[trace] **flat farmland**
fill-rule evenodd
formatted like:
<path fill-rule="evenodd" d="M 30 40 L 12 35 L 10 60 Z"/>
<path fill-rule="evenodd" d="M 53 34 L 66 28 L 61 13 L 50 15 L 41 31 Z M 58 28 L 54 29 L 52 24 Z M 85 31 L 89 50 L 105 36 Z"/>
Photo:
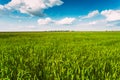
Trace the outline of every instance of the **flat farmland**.
<path fill-rule="evenodd" d="M 120 80 L 120 32 L 1 32 L 0 35 L 0 79 L 3 80 L 55 80 Z"/>

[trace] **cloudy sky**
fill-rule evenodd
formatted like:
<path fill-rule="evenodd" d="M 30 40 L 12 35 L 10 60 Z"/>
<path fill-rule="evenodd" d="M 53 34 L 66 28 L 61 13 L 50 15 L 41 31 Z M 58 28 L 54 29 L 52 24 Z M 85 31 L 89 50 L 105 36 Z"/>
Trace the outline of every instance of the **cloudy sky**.
<path fill-rule="evenodd" d="M 0 0 L 0 31 L 40 31 L 59 30 L 66 30 L 85 31 L 97 31 L 116 30 L 120 30 L 120 0 Z"/>

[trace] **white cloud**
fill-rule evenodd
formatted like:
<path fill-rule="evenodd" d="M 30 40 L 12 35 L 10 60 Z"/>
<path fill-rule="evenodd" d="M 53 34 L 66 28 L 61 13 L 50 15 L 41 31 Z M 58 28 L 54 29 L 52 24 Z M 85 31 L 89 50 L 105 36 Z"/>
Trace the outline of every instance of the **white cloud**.
<path fill-rule="evenodd" d="M 91 21 L 93 22 L 89 22 L 88 24 L 93 25 L 97 24 L 97 21 Z"/>
<path fill-rule="evenodd" d="M 110 30 L 111 28 L 111 30 L 115 27 L 119 27 L 120 25 L 119 26 L 120 22 L 119 23 L 120 19 L 120 10 L 104 10 L 100 12 L 97 11 L 99 10 L 94 10 L 96 11 L 93 11 L 87 15 L 85 16 L 80 16 L 79 19 L 80 19 L 79 22 L 81 23 L 78 23 L 74 26 L 84 26 L 85 28 L 83 29 L 90 29 L 90 28 L 94 30 Z M 98 15 L 99 15 L 98 18 L 94 19 L 89 21 L 88 19 L 88 21 L 84 18 L 91 18 L 97 15 Z"/>
<path fill-rule="evenodd" d="M 22 13 L 31 14 L 29 15 L 43 16 L 44 15 L 43 12 L 44 10 L 51 7 L 56 6 L 62 5 L 64 3 L 60 0 L 33 0 L 35 1 L 31 0 L 11 0 L 11 2 L 10 2 L 4 6 L 0 6 L 1 9 L 13 10 L 17 10 L 21 12 Z"/>
<path fill-rule="evenodd" d="M 4 8 L 1 4 L 0 6 L 0 10 L 2 10 Z"/>
<path fill-rule="evenodd" d="M 55 5 L 59 6 L 60 5 L 64 3 L 60 0 L 50 0 L 48 1 L 50 2 L 45 4 L 49 7 L 53 7 Z M 46 0 L 46 1 L 47 1 L 48 0 Z"/>
<path fill-rule="evenodd" d="M 38 24 L 41 25 L 47 25 L 51 24 L 58 25 L 69 25 L 73 23 L 76 19 L 75 18 L 71 18 L 65 17 L 67 18 L 64 18 L 60 20 L 54 20 L 50 18 L 40 19 L 38 20 Z"/>
<path fill-rule="evenodd" d="M 4 29 L 0 29 L 3 30 L 19 30 L 17 31 L 21 30 L 26 31 L 31 30 L 36 31 L 34 30 L 39 31 L 44 31 L 59 30 L 68 30 L 83 31 L 99 31 L 114 30 L 120 30 L 120 10 L 106 10 L 99 12 L 96 10 L 94 11 L 93 11 L 87 15 L 86 15 L 87 17 L 85 18 L 91 18 L 89 19 L 91 20 L 83 19 L 82 18 L 86 16 L 82 16 L 77 18 L 71 17 L 67 17 L 60 19 L 53 19 L 49 17 L 45 18 L 40 18 L 38 21 L 38 26 L 35 22 L 34 24 L 30 22 L 28 26 L 27 22 L 25 26 L 23 25 L 22 27 L 22 23 L 24 23 L 24 21 L 20 21 L 23 19 L 21 18 L 20 18 L 16 16 L 16 19 L 18 19 L 18 22 L 16 22 L 16 25 L 12 25 L 9 21 L 9 24 L 3 23 L 1 19 L 1 21 L 0 25 L 3 26 L 7 26 L 2 28 Z M 96 16 L 98 17 L 96 18 L 93 17 L 97 15 L 98 15 L 100 16 Z M 54 4 L 56 3 L 52 3 L 55 1 L 53 0 L 53 2 L 49 4 Z M 17 27 L 13 27 L 16 26 L 19 24 L 19 26 Z M 92 18 L 93 18 L 95 19 L 91 19 Z M 39 26 L 40 24 L 40 28 Z M 106 17 L 103 17 L 104 16 Z M 82 20 L 79 20 L 80 19 Z"/>
<path fill-rule="evenodd" d="M 51 18 L 46 18 L 44 19 L 39 19 L 38 22 L 39 25 L 47 25 L 54 22 Z"/>
<path fill-rule="evenodd" d="M 56 21 L 56 24 L 64 25 L 68 25 L 73 23 L 75 20 L 75 18 L 70 18 L 66 17 L 66 18 Z"/>
<path fill-rule="evenodd" d="M 101 15 L 105 16 L 107 21 L 113 21 L 120 20 L 120 10 L 105 10 L 101 12 Z"/>
<path fill-rule="evenodd" d="M 87 18 L 91 18 L 99 14 L 99 11 L 97 10 L 93 10 L 95 11 L 90 12 L 88 15 L 83 17 L 83 19 Z"/>

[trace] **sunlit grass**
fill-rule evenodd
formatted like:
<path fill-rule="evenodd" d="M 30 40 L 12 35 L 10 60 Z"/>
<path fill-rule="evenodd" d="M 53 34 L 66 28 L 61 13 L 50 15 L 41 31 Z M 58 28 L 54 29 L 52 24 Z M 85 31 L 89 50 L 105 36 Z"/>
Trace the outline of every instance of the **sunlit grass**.
<path fill-rule="evenodd" d="M 120 80 L 120 32 L 33 32 L 27 33 L 23 32 L 25 33 L 0 33 L 0 79 L 21 80 L 50 80 Z"/>

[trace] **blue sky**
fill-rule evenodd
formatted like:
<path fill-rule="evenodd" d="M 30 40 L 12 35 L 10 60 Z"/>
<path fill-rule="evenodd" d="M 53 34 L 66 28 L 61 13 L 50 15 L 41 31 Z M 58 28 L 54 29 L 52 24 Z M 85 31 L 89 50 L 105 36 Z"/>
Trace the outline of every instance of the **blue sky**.
<path fill-rule="evenodd" d="M 0 0 L 0 31 L 37 31 L 62 30 L 66 30 L 85 31 L 97 31 L 116 30 L 120 30 L 120 0 L 33 0 Z"/>

